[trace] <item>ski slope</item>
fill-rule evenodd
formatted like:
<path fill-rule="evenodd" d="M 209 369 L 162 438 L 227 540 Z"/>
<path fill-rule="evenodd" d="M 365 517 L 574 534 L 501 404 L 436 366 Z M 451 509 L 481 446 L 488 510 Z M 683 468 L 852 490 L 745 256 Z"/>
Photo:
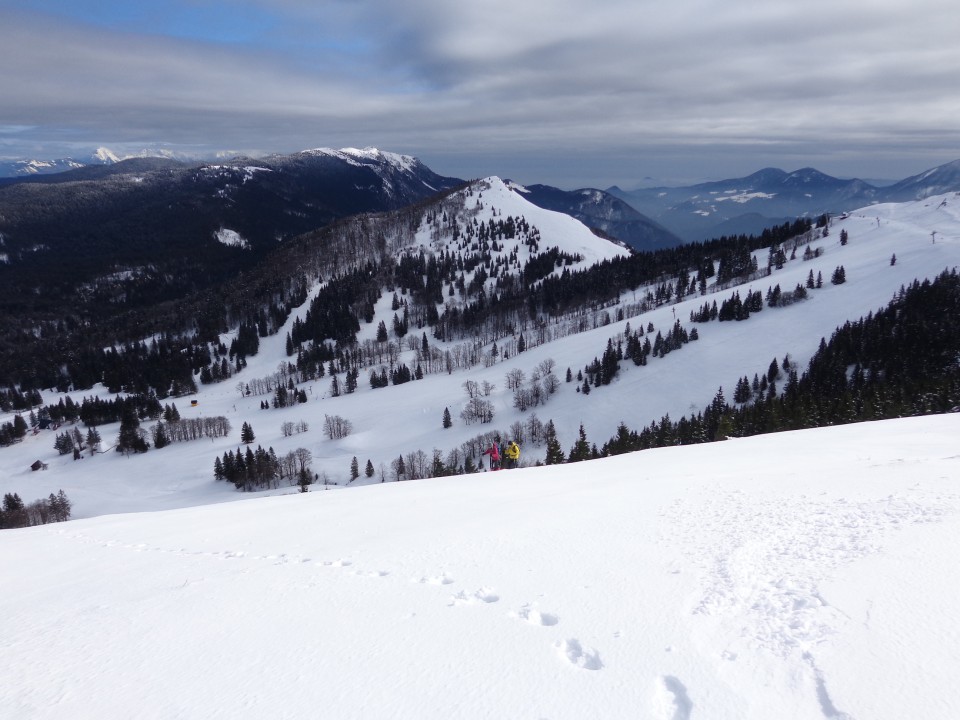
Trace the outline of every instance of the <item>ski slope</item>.
<path fill-rule="evenodd" d="M 959 716 L 960 623 L 954 611 L 960 578 L 955 549 L 960 539 L 960 415 L 943 415 L 784 433 L 703 445 L 647 451 L 593 462 L 364 487 L 149 513 L 116 515 L 3 532 L 0 545 L 4 624 L 0 655 L 0 706 L 5 717 L 27 720 L 137 717 L 150 719 L 371 718 L 645 718 L 649 720 L 820 720 L 824 718 L 948 720 Z"/>

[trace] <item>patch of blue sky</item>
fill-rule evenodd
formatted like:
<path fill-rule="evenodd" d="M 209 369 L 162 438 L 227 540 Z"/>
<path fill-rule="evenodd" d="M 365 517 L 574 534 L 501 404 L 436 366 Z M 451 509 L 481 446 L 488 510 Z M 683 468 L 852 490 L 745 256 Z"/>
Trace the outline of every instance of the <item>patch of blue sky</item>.
<path fill-rule="evenodd" d="M 171 2 L 157 3 L 134 0 L 124 3 L 117 3 L 111 0 L 28 0 L 17 4 L 18 11 L 41 13 L 52 20 L 59 17 L 69 21 L 117 31 L 146 34 L 205 42 L 228 44 L 274 45 L 277 35 L 273 31 L 282 21 L 281 16 L 261 6 L 215 0 L 207 1 L 175 0 Z"/>

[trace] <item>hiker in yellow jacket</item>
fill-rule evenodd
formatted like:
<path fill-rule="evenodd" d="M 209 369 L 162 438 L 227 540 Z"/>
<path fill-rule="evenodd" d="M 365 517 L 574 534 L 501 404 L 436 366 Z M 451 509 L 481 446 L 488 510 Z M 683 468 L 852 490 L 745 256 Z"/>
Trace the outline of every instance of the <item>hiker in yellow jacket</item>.
<path fill-rule="evenodd" d="M 515 441 L 510 441 L 507 446 L 504 452 L 504 457 L 506 461 L 506 468 L 515 468 L 519 466 L 520 449 Z"/>

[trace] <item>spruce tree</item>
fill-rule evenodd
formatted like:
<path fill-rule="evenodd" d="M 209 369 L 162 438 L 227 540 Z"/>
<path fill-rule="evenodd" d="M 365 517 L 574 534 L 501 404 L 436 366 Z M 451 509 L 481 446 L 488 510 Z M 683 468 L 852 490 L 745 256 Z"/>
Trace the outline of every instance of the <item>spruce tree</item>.
<path fill-rule="evenodd" d="M 589 442 L 587 440 L 583 424 L 581 423 L 579 429 L 578 438 L 569 452 L 567 462 L 571 463 L 578 462 L 590 459 L 591 455 Z"/>
<path fill-rule="evenodd" d="M 445 407 L 443 414 L 442 423 L 443 428 L 446 429 L 452 427 L 452 420 L 450 412 L 448 407 Z"/>
<path fill-rule="evenodd" d="M 563 464 L 564 460 L 564 455 L 557 437 L 554 424 L 551 418 L 546 425 L 544 432 L 546 447 L 546 454 L 545 465 Z"/>
<path fill-rule="evenodd" d="M 153 436 L 155 448 L 160 449 L 171 443 L 166 432 L 164 423 L 161 421 L 155 426 Z"/>
<path fill-rule="evenodd" d="M 242 443 L 250 445 L 255 439 L 255 435 L 251 425 L 246 422 L 244 422 L 241 429 L 240 439 Z"/>
<path fill-rule="evenodd" d="M 369 458 L 366 463 L 365 472 L 365 476 L 369 478 L 373 476 L 375 472 L 374 467 L 371 460 Z"/>
<path fill-rule="evenodd" d="M 95 426 L 90 426 L 86 436 L 86 442 L 91 452 L 91 455 L 95 453 L 100 447 L 102 440 L 100 435 Z"/>
<path fill-rule="evenodd" d="M 359 466 L 357 457 L 353 456 L 350 466 L 350 481 L 356 480 L 359 476 Z"/>
<path fill-rule="evenodd" d="M 135 409 L 132 403 L 125 403 L 122 412 L 120 428 L 116 450 L 126 454 L 147 452 L 148 446 L 139 427 L 140 422 Z"/>

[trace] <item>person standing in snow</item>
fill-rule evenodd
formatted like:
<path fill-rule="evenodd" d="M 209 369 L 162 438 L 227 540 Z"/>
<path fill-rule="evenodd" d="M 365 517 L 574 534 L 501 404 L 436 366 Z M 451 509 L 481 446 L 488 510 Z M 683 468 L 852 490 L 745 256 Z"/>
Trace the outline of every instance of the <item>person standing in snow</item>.
<path fill-rule="evenodd" d="M 508 444 L 504 454 L 506 458 L 506 467 L 511 469 L 518 467 L 520 455 L 520 449 L 518 445 L 515 441 L 510 441 Z"/>
<path fill-rule="evenodd" d="M 482 455 L 490 455 L 490 470 L 495 471 L 500 469 L 500 458 L 501 460 L 499 445 L 495 440 L 488 449 Z"/>

